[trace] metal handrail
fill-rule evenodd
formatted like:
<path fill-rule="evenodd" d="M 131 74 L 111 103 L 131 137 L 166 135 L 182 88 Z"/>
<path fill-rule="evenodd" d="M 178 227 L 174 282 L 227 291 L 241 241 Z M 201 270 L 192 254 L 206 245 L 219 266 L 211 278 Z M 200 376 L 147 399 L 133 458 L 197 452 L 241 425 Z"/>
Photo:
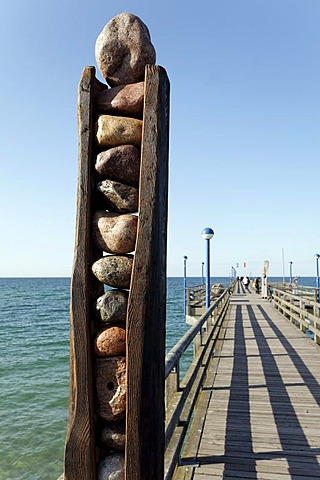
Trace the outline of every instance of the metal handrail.
<path fill-rule="evenodd" d="M 165 363 L 166 393 L 167 405 L 165 443 L 166 447 L 165 480 L 171 480 L 178 463 L 183 444 L 199 394 L 202 388 L 208 364 L 213 354 L 218 334 L 228 307 L 231 289 L 226 289 L 223 293 L 209 308 L 192 327 L 188 330 L 167 355 Z M 194 340 L 194 356 L 187 372 L 180 383 L 179 364 L 182 356 L 189 346 Z M 205 329 L 205 336 L 202 329 Z"/>
<path fill-rule="evenodd" d="M 229 292 L 226 290 L 210 307 L 200 318 L 181 338 L 176 344 L 168 353 L 165 358 L 165 380 L 167 378 L 182 356 L 201 329 L 212 313 L 222 301 Z"/>

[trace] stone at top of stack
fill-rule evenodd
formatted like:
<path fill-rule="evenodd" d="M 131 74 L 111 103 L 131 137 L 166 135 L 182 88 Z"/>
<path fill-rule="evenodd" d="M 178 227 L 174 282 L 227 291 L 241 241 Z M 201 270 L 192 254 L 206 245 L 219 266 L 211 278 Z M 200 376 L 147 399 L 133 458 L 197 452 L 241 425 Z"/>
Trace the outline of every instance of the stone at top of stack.
<path fill-rule="evenodd" d="M 156 56 L 155 50 L 151 42 L 149 30 L 140 18 L 130 13 L 121 13 L 110 20 L 103 29 L 96 41 L 95 52 L 97 64 L 103 77 L 111 87 L 139 82 L 144 80 L 144 72 L 146 64 L 155 64 Z"/>

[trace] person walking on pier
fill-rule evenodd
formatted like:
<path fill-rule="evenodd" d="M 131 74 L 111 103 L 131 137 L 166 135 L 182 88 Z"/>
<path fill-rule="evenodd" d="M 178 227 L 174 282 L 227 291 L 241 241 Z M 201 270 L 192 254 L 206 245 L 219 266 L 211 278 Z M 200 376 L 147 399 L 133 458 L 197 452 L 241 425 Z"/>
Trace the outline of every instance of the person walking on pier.
<path fill-rule="evenodd" d="M 248 277 L 246 275 L 243 279 L 243 283 L 245 287 L 245 289 L 249 292 L 250 292 L 249 287 L 250 281 Z"/>

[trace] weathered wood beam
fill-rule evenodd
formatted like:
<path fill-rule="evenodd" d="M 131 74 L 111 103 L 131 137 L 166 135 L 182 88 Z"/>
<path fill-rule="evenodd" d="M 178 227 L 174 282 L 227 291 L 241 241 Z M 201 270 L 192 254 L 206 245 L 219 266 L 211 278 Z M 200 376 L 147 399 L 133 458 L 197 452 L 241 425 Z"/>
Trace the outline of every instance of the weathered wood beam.
<path fill-rule="evenodd" d="M 169 80 L 163 67 L 147 65 L 145 73 L 145 88 L 143 130 L 141 156 L 139 214 L 138 231 L 129 298 L 127 321 L 127 400 L 125 480 L 164 480 L 164 438 L 165 416 L 164 396 L 165 390 L 164 368 L 165 350 L 166 284 L 167 203 L 168 191 L 168 148 L 169 126 Z"/>
<path fill-rule="evenodd" d="M 89 479 L 96 480 L 95 449 L 93 390 L 91 340 L 93 327 L 92 310 L 93 299 L 103 294 L 103 285 L 91 274 L 91 264 L 103 254 L 93 246 L 91 237 L 92 223 L 92 181 L 94 161 L 93 144 L 94 125 L 93 106 L 95 81 L 95 67 L 85 67 L 79 84 L 78 97 L 78 130 L 79 138 L 77 209 L 74 260 L 71 282 L 70 325 L 70 387 L 69 414 L 65 450 L 65 465 L 64 480 L 70 480 Z"/>

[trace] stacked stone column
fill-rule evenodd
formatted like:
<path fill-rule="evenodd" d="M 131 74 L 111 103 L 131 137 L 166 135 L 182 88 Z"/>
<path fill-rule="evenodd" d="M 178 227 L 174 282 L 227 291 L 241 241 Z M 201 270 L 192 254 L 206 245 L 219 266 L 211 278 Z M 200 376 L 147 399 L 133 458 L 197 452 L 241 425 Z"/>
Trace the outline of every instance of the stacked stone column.
<path fill-rule="evenodd" d="M 94 307 L 98 316 L 94 326 L 93 351 L 93 360 L 96 433 L 96 443 L 99 445 L 97 463 L 98 480 L 117 479 L 124 479 L 125 422 L 126 402 L 126 321 L 128 297 L 138 225 L 140 151 L 143 120 L 144 68 L 146 64 L 154 64 L 155 54 L 147 28 L 136 16 L 129 14 L 120 14 L 108 23 L 98 38 L 96 45 L 96 59 L 102 74 L 111 88 L 101 85 L 95 99 L 95 141 L 96 145 L 95 172 L 95 210 L 92 214 L 92 237 L 98 249 L 105 253 L 91 266 L 93 274 L 107 287 L 105 294 L 97 298 Z"/>

